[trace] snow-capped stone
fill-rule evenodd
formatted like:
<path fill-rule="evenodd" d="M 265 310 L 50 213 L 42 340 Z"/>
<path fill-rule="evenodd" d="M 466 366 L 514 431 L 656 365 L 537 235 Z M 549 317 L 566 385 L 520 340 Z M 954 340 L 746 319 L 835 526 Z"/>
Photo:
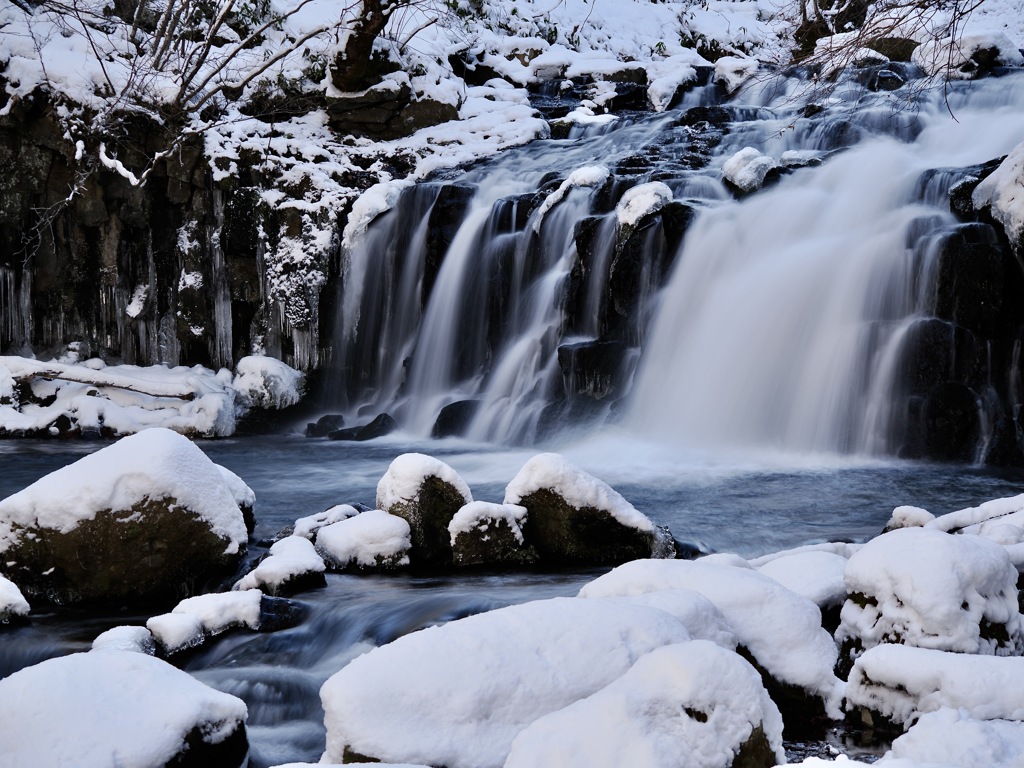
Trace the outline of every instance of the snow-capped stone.
<path fill-rule="evenodd" d="M 685 589 L 666 589 L 631 596 L 607 598 L 609 600 L 661 610 L 677 618 L 686 628 L 691 638 L 711 641 L 725 649 L 733 651 L 737 648 L 738 640 L 730 625 L 714 603 L 698 592 Z"/>
<path fill-rule="evenodd" d="M 775 580 L 792 591 L 805 597 L 822 609 L 841 606 L 847 595 L 844 573 L 848 559 L 832 552 L 819 551 L 793 552 L 795 553 L 773 559 L 757 568 L 758 572 Z"/>
<path fill-rule="evenodd" d="M 671 188 L 662 182 L 651 182 L 628 189 L 622 196 L 616 207 L 616 214 L 620 227 L 632 227 L 642 218 L 659 210 L 667 203 L 672 201 L 673 195 Z"/>
<path fill-rule="evenodd" d="M 216 465 L 221 474 L 242 514 L 248 534 L 252 533 L 255 527 L 255 516 L 254 512 L 256 500 L 255 493 L 239 476 L 227 468 L 220 465 Z"/>
<path fill-rule="evenodd" d="M 153 635 L 145 626 L 117 626 L 106 631 L 97 636 L 92 643 L 91 650 L 96 651 L 108 650 L 125 651 L 154 655 L 156 650 L 156 644 Z"/>
<path fill-rule="evenodd" d="M 0 575 L 0 624 L 27 617 L 31 607 L 15 583 Z"/>
<path fill-rule="evenodd" d="M 533 231 L 540 233 L 543 221 L 548 212 L 563 199 L 572 189 L 584 187 L 596 188 L 602 185 L 610 176 L 611 172 L 605 165 L 594 165 L 576 169 L 562 182 L 558 188 L 550 193 L 541 204 L 533 215 Z"/>
<path fill-rule="evenodd" d="M 257 589 L 274 596 L 293 593 L 298 590 L 315 586 L 324 586 L 325 564 L 311 541 L 301 536 L 293 535 L 279 540 L 271 546 L 267 557 L 260 561 L 252 571 L 234 584 L 233 590 Z"/>
<path fill-rule="evenodd" d="M 948 707 L 962 710 L 975 719 L 1002 719 L 1024 721 L 1024 657 L 999 657 L 941 651 L 895 644 L 883 644 L 867 650 L 854 663 L 846 690 L 848 706 L 865 708 L 897 724 L 908 724 L 915 716 Z"/>
<path fill-rule="evenodd" d="M 640 560 L 624 564 L 584 586 L 579 593 L 581 597 L 592 598 L 638 595 L 668 589 L 689 589 L 703 594 L 719 609 L 734 632 L 739 643 L 748 651 L 759 666 L 781 684 L 805 691 L 812 698 L 819 700 L 824 713 L 833 718 L 841 717 L 842 684 L 832 672 L 838 655 L 833 639 L 821 626 L 821 612 L 814 603 L 784 587 L 776 581 L 751 569 L 684 560 Z M 779 691 L 773 690 L 773 697 L 785 716 L 791 705 L 782 699 Z M 805 702 L 793 701 L 792 708 L 803 707 Z"/>
<path fill-rule="evenodd" d="M 146 623 L 146 627 L 150 632 L 165 657 L 202 645 L 206 638 L 201 618 L 194 614 L 172 613 L 166 613 L 149 618 Z"/>
<path fill-rule="evenodd" d="M 610 487 L 557 454 L 548 453 L 537 455 L 530 459 L 506 488 L 504 503 L 526 507 L 529 521 L 524 529 L 527 543 L 534 546 L 542 559 L 553 564 L 615 564 L 638 558 L 657 556 L 674 557 L 674 547 L 664 547 L 666 534 Z"/>
<path fill-rule="evenodd" d="M 1009 241 L 1019 258 L 1024 256 L 1024 194 L 1021 190 L 1024 185 L 1024 143 L 1020 143 L 1012 150 L 994 172 L 979 183 L 972 195 L 972 203 L 977 210 L 988 209 L 993 219 L 1002 224 Z"/>
<path fill-rule="evenodd" d="M 320 528 L 316 538 L 316 550 L 328 567 L 335 570 L 390 569 L 410 565 L 411 531 L 409 523 L 403 518 L 380 510 L 370 510 Z"/>
<path fill-rule="evenodd" d="M 245 547 L 247 534 L 242 514 L 216 465 L 188 439 L 168 429 L 155 428 L 129 436 L 44 477 L 22 491 L 0 502 L 0 567 L 25 593 L 64 604 L 78 601 L 137 602 L 180 594 L 182 584 L 196 583 L 234 568 Z"/>
<path fill-rule="evenodd" d="M 532 722 L 514 741 L 504 768 L 532 768 L 557 765 L 563 768 L 616 768 L 627 765 L 649 768 L 729 768 L 734 765 L 773 765 L 786 761 L 782 745 L 782 717 L 763 686 L 758 672 L 737 654 L 700 640 L 659 648 L 640 658 L 624 675 L 591 696 Z"/>
<path fill-rule="evenodd" d="M 418 453 L 407 453 L 396 458 L 378 484 L 376 498 L 377 508 L 408 521 L 411 532 L 411 560 L 417 564 L 441 565 L 450 564 L 452 558 L 451 541 L 448 525 L 460 508 L 473 501 L 470 489 L 454 469 L 438 459 Z"/>
<path fill-rule="evenodd" d="M 903 528 L 884 534 L 866 543 L 848 562 L 844 576 L 850 597 L 844 605 L 836 637 L 848 658 L 855 658 L 859 651 L 884 643 L 901 643 L 912 646 L 968 653 L 1009 655 L 1017 652 L 1021 644 L 1022 622 L 1017 600 L 1017 571 L 1003 547 L 980 536 L 948 534 L 928 528 Z"/>
<path fill-rule="evenodd" d="M 236 362 L 235 374 L 232 384 L 243 404 L 249 407 L 282 409 L 297 403 L 301 398 L 304 376 L 301 372 L 274 358 L 265 356 L 246 356 Z"/>
<path fill-rule="evenodd" d="M 186 751 L 191 765 L 244 766 L 249 750 L 245 733 L 246 707 L 241 700 L 211 688 L 165 662 L 142 653 L 111 650 L 96 650 L 52 659 L 24 669 L 0 681 L 0 730 L 16 737 L 3 739 L 2 761 L 9 766 L 120 766 L 124 768 L 155 768 L 176 763 Z"/>
<path fill-rule="evenodd" d="M 496 768 L 503 764 L 515 736 L 534 720 L 593 693 L 623 674 L 639 657 L 661 646 L 690 639 L 684 624 L 663 611 L 616 601 L 557 598 L 507 607 L 414 632 L 355 659 L 326 682 L 321 690 L 327 730 L 326 762 L 370 758 L 396 762 L 419 762 L 456 768 Z"/>
<path fill-rule="evenodd" d="M 754 58 L 730 56 L 724 56 L 715 61 L 714 73 L 715 81 L 723 86 L 727 93 L 731 95 L 758 72 L 760 67 L 759 62 Z"/>
<path fill-rule="evenodd" d="M 455 565 L 461 566 L 504 563 L 524 565 L 537 560 L 537 553 L 525 543 L 523 527 L 527 522 L 527 510 L 522 506 L 475 501 L 462 507 L 452 519 L 448 526 Z"/>
<path fill-rule="evenodd" d="M 259 589 L 248 589 L 241 591 L 205 594 L 185 599 L 178 603 L 171 613 L 194 616 L 199 619 L 205 634 L 210 635 L 219 634 L 231 628 L 244 627 L 254 630 L 260 629 L 262 593 Z"/>
<path fill-rule="evenodd" d="M 970 34 L 934 40 L 927 40 L 913 50 L 911 61 L 931 75 L 941 74 L 951 79 L 970 79 L 996 66 L 1019 66 L 1024 63 L 1024 57 L 1014 42 L 1005 33 L 991 34 Z"/>
<path fill-rule="evenodd" d="M 961 768 L 1017 768 L 1024 753 L 1024 721 L 995 719 L 978 720 L 961 709 L 943 708 L 922 715 L 907 732 L 894 741 L 889 755 L 897 760 L 902 759 L 919 764 L 952 765 Z"/>
<path fill-rule="evenodd" d="M 935 516 L 923 508 L 913 506 L 903 505 L 895 508 L 891 516 L 884 529 L 885 532 L 901 528 L 916 527 L 924 527 L 934 520 Z"/>
<path fill-rule="evenodd" d="M 323 527 L 359 514 L 359 510 L 349 504 L 341 504 L 330 508 L 322 512 L 295 520 L 293 534 L 314 541 L 317 533 Z"/>
<path fill-rule="evenodd" d="M 778 167 L 775 160 L 752 147 L 746 147 L 728 158 L 722 166 L 723 177 L 742 192 L 747 193 L 752 192 L 762 187 L 769 172 Z"/>

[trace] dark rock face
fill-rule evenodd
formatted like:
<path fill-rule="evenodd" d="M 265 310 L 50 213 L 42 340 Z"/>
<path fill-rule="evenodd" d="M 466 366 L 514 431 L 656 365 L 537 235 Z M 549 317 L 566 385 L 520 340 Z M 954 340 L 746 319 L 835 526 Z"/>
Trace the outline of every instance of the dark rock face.
<path fill-rule="evenodd" d="M 535 548 L 543 562 L 554 565 L 615 565 L 632 560 L 651 557 L 655 545 L 654 534 L 627 527 L 614 518 L 609 512 L 591 507 L 576 508 L 551 489 L 540 489 L 522 498 L 518 503 L 528 510 L 528 522 L 524 530 L 527 542 Z"/>
<path fill-rule="evenodd" d="M 626 364 L 627 355 L 633 352 L 633 364 L 637 360 L 639 350 L 629 350 L 620 341 L 582 342 L 562 345 L 558 349 L 558 360 L 562 375 L 563 386 L 567 396 L 580 396 L 596 400 L 620 396 L 626 391 L 627 383 L 633 373 L 633 366 Z"/>
<path fill-rule="evenodd" d="M 469 425 L 479 408 L 480 400 L 464 400 L 451 403 L 442 408 L 433 426 L 431 434 L 432 438 L 441 438 L 461 435 Z"/>
<path fill-rule="evenodd" d="M 338 431 L 344 427 L 344 417 L 339 414 L 329 414 L 321 417 L 314 423 L 308 423 L 305 432 L 305 437 L 326 437 L 332 432 Z"/>
<path fill-rule="evenodd" d="M 170 603 L 193 594 L 208 580 L 233 573 L 243 553 L 225 554 L 228 542 L 213 533 L 208 523 L 170 499 L 146 499 L 122 512 L 98 511 L 94 519 L 83 521 L 66 533 L 44 528 L 35 528 L 5 551 L 3 570 L 20 588 L 30 601 L 36 599 L 63 605 L 85 603 L 116 606 Z"/>
<path fill-rule="evenodd" d="M 327 104 L 330 124 L 339 134 L 380 139 L 395 139 L 410 135 L 418 129 L 458 118 L 458 109 L 453 105 L 426 99 L 414 100 L 409 85 L 403 82 L 395 88 L 389 83 L 377 85 L 357 94 L 332 97 Z"/>
<path fill-rule="evenodd" d="M 481 518 L 473 529 L 458 532 L 452 545 L 454 565 L 462 567 L 473 566 L 493 566 L 514 567 L 534 564 L 539 559 L 536 551 L 525 543 L 521 529 L 513 526 L 506 517 L 496 516 L 491 518 Z"/>

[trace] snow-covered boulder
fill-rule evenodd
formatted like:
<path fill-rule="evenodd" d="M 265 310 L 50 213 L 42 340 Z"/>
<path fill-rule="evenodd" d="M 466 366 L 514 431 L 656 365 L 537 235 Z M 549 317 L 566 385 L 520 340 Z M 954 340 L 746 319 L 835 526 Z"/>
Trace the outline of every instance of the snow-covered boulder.
<path fill-rule="evenodd" d="M 27 617 L 30 611 L 30 606 L 16 584 L 0 575 L 0 625 L 22 621 Z"/>
<path fill-rule="evenodd" d="M 247 709 L 241 700 L 211 688 L 165 662 L 141 653 L 113 650 L 96 650 L 52 659 L 24 669 L 0 681 L 0 729 L 3 733 L 0 762 L 10 766 L 79 766 L 83 768 L 155 768 L 171 765 L 245 766 L 249 748 L 245 728 Z"/>
<path fill-rule="evenodd" d="M 296 520 L 293 529 L 293 535 L 300 536 L 314 542 L 319 530 L 326 526 L 359 514 L 359 510 L 353 506 L 346 504 L 340 504 L 332 507 L 322 512 Z"/>
<path fill-rule="evenodd" d="M 1019 768 L 1024 751 L 1024 723 L 1016 720 L 978 720 L 961 709 L 943 708 L 922 715 L 908 731 L 893 742 L 889 756 L 919 764 L 952 765 L 962 768 Z"/>
<path fill-rule="evenodd" d="M 823 622 L 827 629 L 833 631 L 838 627 L 840 610 L 847 596 L 844 574 L 848 559 L 833 552 L 816 550 L 794 552 L 770 560 L 757 568 L 758 572 L 775 580 L 787 588 L 816 604 L 822 612 Z"/>
<path fill-rule="evenodd" d="M 155 655 L 156 649 L 155 639 L 150 631 L 146 627 L 138 626 L 117 626 L 106 631 L 97 636 L 92 643 L 91 650 L 96 651 L 127 651 L 151 655 Z"/>
<path fill-rule="evenodd" d="M 181 595 L 207 579 L 232 572 L 245 550 L 247 534 L 241 511 L 217 466 L 188 439 L 168 429 L 155 428 L 129 436 L 46 476 L 20 492 L 0 501 L 0 568 L 29 596 L 63 604 L 84 601 L 122 604 L 161 600 Z"/>
<path fill-rule="evenodd" d="M 643 655 L 659 647 L 691 639 L 682 621 L 664 611 L 618 601 L 556 598 L 507 607 L 415 632 L 357 658 L 327 681 L 321 689 L 327 732 L 326 762 L 354 761 L 367 758 L 462 768 L 497 768 L 503 765 L 515 736 L 536 719 L 592 694 L 622 675 Z"/>
<path fill-rule="evenodd" d="M 296 404 L 301 398 L 304 376 L 301 372 L 274 358 L 263 356 L 247 356 L 238 360 L 232 385 L 238 394 L 239 399 L 244 407 L 271 409 L 281 409 Z"/>
<path fill-rule="evenodd" d="M 998 657 L 949 652 L 892 644 L 875 646 L 859 657 L 852 668 L 846 690 L 848 708 L 856 708 L 879 715 L 886 721 L 902 725 L 911 722 L 916 716 L 946 707 L 962 710 L 975 719 L 993 719 L 1024 720 L 1024 657 Z"/>
<path fill-rule="evenodd" d="M 525 565 L 535 562 L 537 558 L 536 551 L 525 542 L 523 527 L 527 520 L 526 508 L 514 505 L 475 501 L 462 507 L 451 520 L 448 527 L 451 538 L 454 565 L 461 566 L 484 565 L 490 564 Z"/>
<path fill-rule="evenodd" d="M 911 527 L 924 527 L 936 518 L 936 517 L 926 510 L 915 506 L 902 505 L 895 508 L 888 522 L 887 522 L 883 532 Z"/>
<path fill-rule="evenodd" d="M 235 473 L 223 466 L 217 464 L 219 470 L 235 501 L 242 513 L 247 532 L 251 535 L 255 527 L 255 505 L 256 501 L 255 492 Z"/>
<path fill-rule="evenodd" d="M 388 570 L 409 565 L 411 548 L 411 528 L 406 519 L 380 510 L 370 510 L 320 528 L 316 537 L 316 551 L 331 570 Z"/>
<path fill-rule="evenodd" d="M 925 41 L 914 50 L 910 60 L 931 75 L 941 74 L 951 79 L 969 79 L 981 76 L 1000 66 L 1019 66 L 1024 64 L 1024 56 L 1005 33 L 989 34 L 959 35 L 955 37 Z"/>
<path fill-rule="evenodd" d="M 473 501 L 470 489 L 454 469 L 438 459 L 418 453 L 407 453 L 396 458 L 378 484 L 376 498 L 377 508 L 406 520 L 411 530 L 411 561 L 417 565 L 448 565 L 452 561 L 451 538 L 447 527 L 460 508 Z"/>
<path fill-rule="evenodd" d="M 233 585 L 234 590 L 257 589 L 274 596 L 290 594 L 307 589 L 326 585 L 324 576 L 325 564 L 312 543 L 302 536 L 292 535 L 279 540 L 272 545 L 267 556 L 258 563 L 256 567 Z"/>
<path fill-rule="evenodd" d="M 153 637 L 163 656 L 168 657 L 199 646 L 205 642 L 206 636 L 201 617 L 194 614 L 180 613 L 166 613 L 148 618 L 146 627 Z"/>
<path fill-rule="evenodd" d="M 738 655 L 707 641 L 701 640 L 659 648 L 640 658 L 628 672 L 595 694 L 535 721 L 516 737 L 504 768 L 533 768 L 558 765 L 562 768 L 618 768 L 629 765 L 650 768 L 719 768 L 773 766 L 786 761 L 782 745 L 782 717 L 763 686 L 758 672 Z"/>
<path fill-rule="evenodd" d="M 977 210 L 987 209 L 993 219 L 1003 225 L 1006 235 L 1018 258 L 1024 258 L 1024 196 L 1020 191 L 1024 183 L 1024 142 L 1014 148 L 993 173 L 980 182 L 972 194 L 972 203 Z"/>
<path fill-rule="evenodd" d="M 721 611 L 743 649 L 766 675 L 766 683 L 773 699 L 787 718 L 802 719 L 824 715 L 834 718 L 841 718 L 842 685 L 833 671 L 838 656 L 833 638 L 821 627 L 821 612 L 814 603 L 784 587 L 780 583 L 749 568 L 681 560 L 643 560 L 626 563 L 584 586 L 579 595 L 588 598 L 641 595 L 662 590 L 689 589 L 704 595 Z"/>
<path fill-rule="evenodd" d="M 772 173 L 777 177 L 779 170 L 779 166 L 775 159 L 762 153 L 758 149 L 751 147 L 745 147 L 727 159 L 722 166 L 722 172 L 724 180 L 741 194 L 747 194 L 762 188 Z"/>
<path fill-rule="evenodd" d="M 871 540 L 851 557 L 844 572 L 849 598 L 843 607 L 836 638 L 842 645 L 844 662 L 854 659 L 861 651 L 883 643 L 900 643 L 917 647 L 969 653 L 1012 655 L 1021 647 L 1022 620 L 1017 603 L 1017 572 L 1004 548 L 980 536 L 947 534 L 933 529 L 912 527 L 895 530 Z"/>
<path fill-rule="evenodd" d="M 524 529 L 527 543 L 535 547 L 543 561 L 557 565 L 571 564 L 610 565 L 640 558 L 675 556 L 675 546 L 670 534 L 659 528 L 608 485 L 572 464 L 558 454 L 546 453 L 532 457 L 506 488 L 504 503 L 526 507 L 529 519 Z"/>
<path fill-rule="evenodd" d="M 760 67 L 758 59 L 750 57 L 722 56 L 715 62 L 714 73 L 714 81 L 723 87 L 728 94 L 732 95 L 745 83 L 757 74 Z"/>

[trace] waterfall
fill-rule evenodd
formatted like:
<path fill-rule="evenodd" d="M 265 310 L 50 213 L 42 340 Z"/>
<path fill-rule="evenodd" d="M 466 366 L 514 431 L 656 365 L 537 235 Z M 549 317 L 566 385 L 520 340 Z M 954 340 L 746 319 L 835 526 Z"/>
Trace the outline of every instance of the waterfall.
<path fill-rule="evenodd" d="M 474 440 L 531 443 L 556 430 L 617 419 L 625 431 L 713 450 L 750 448 L 806 452 L 926 455 L 931 449 L 907 435 L 924 429 L 936 408 L 935 386 L 947 382 L 946 400 L 979 410 L 976 445 L 991 442 L 995 410 L 1018 389 L 995 381 L 983 361 L 966 371 L 963 349 L 978 359 L 1012 355 L 992 348 L 989 317 L 974 322 L 963 307 L 943 307 L 952 248 L 998 249 L 989 229 L 967 230 L 949 209 L 949 187 L 965 178 L 965 169 L 1005 154 L 1024 137 L 1024 76 L 1014 73 L 998 80 L 954 84 L 947 94 L 913 92 L 910 106 L 893 109 L 903 94 L 873 94 L 851 80 L 819 115 L 793 98 L 795 84 L 754 85 L 730 104 L 688 103 L 671 113 L 510 151 L 454 179 L 412 186 L 345 259 L 333 348 L 333 406 L 358 421 L 387 410 L 412 435 L 429 436 L 446 405 L 465 407 L 458 432 Z M 776 184 L 738 200 L 722 183 L 724 161 L 748 145 L 790 166 Z M 668 186 L 673 201 L 630 224 L 615 211 L 626 191 L 644 184 Z M 916 370 L 944 344 L 934 381 L 918 382 Z"/>

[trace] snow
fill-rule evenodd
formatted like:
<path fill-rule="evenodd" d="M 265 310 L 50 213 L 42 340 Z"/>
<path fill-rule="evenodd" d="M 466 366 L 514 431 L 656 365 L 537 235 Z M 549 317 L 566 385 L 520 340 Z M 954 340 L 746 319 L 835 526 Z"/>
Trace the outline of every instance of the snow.
<path fill-rule="evenodd" d="M 846 691 L 849 706 L 865 707 L 901 724 L 909 723 L 917 714 L 933 712 L 946 707 L 963 710 L 973 718 L 981 720 L 1002 719 L 1024 721 L 1024 657 L 999 657 L 949 652 L 894 644 L 875 646 L 858 658 L 852 669 Z"/>
<path fill-rule="evenodd" d="M 9 621 L 11 617 L 26 617 L 30 611 L 30 606 L 18 586 L 0 574 L 0 623 Z"/>
<path fill-rule="evenodd" d="M 741 86 L 758 72 L 760 67 L 759 62 L 753 58 L 730 56 L 723 56 L 716 61 L 714 67 L 715 81 L 721 84 L 729 94 L 735 93 Z"/>
<path fill-rule="evenodd" d="M 952 535 L 927 528 L 901 528 L 871 540 L 849 559 L 844 576 L 850 596 L 861 595 L 869 599 L 853 597 L 843 606 L 837 640 L 855 640 L 865 649 L 885 642 L 901 642 L 912 646 L 962 652 L 1005 655 L 1017 652 L 1021 643 L 1022 621 L 1017 602 L 1017 571 L 1003 547 L 980 536 Z M 1009 637 L 1000 640 L 987 634 L 986 628 L 989 624 L 1005 630 Z"/>
<path fill-rule="evenodd" d="M 321 690 L 328 739 L 324 761 L 339 761 L 346 746 L 356 753 L 390 761 L 406 761 L 460 768 L 496 768 L 503 764 L 516 734 L 538 718 L 595 692 L 622 675 L 643 655 L 659 647 L 688 640 L 689 634 L 681 621 L 660 610 L 615 601 L 556 598 L 503 608 L 409 634 L 359 657 L 327 681 Z"/>
<path fill-rule="evenodd" d="M 467 505 L 474 500 L 468 486 L 455 470 L 440 460 L 420 453 L 407 453 L 399 456 L 391 462 L 387 471 L 378 483 L 376 495 L 376 505 L 383 510 L 388 510 L 396 504 L 416 501 L 419 497 L 420 489 L 427 478 L 435 477 L 452 486 L 462 497 Z"/>
<path fill-rule="evenodd" d="M 21 491 L 0 502 L 0 552 L 5 551 L 23 535 L 24 530 L 39 527 L 65 533 L 104 510 L 115 512 L 127 510 L 145 499 L 173 499 L 177 505 L 196 514 L 209 525 L 213 533 L 225 540 L 225 553 L 237 553 L 246 543 L 247 535 L 241 512 L 216 465 L 188 439 L 168 429 L 153 428 L 125 438 L 47 475 Z"/>
<path fill-rule="evenodd" d="M 832 673 L 838 654 L 833 639 L 821 626 L 821 613 L 817 606 L 809 600 L 787 589 L 774 580 L 749 569 L 696 561 L 668 560 L 637 560 L 625 564 L 585 585 L 580 591 L 580 597 L 593 598 L 638 595 L 665 589 L 689 589 L 703 594 L 720 610 L 739 641 L 767 671 L 779 681 L 800 687 L 821 698 L 830 717 L 839 718 L 843 684 Z"/>
<path fill-rule="evenodd" d="M 620 227 L 632 227 L 642 218 L 659 210 L 674 198 L 672 191 L 666 184 L 661 182 L 651 182 L 628 189 L 622 196 L 616 207 L 616 214 Z"/>
<path fill-rule="evenodd" d="M 408 552 L 411 546 L 411 533 L 408 521 L 378 509 L 367 511 L 320 528 L 316 537 L 316 550 L 327 564 L 333 567 L 343 569 L 354 565 L 363 568 L 403 566 L 409 564 Z"/>
<path fill-rule="evenodd" d="M 238 475 L 225 467 L 220 465 L 215 465 L 220 473 L 224 481 L 238 506 L 243 507 L 253 508 L 256 502 L 255 493 Z"/>
<path fill-rule="evenodd" d="M 926 510 L 915 506 L 903 505 L 895 508 L 886 526 L 886 530 L 893 530 L 906 527 L 924 527 L 936 518 L 936 517 Z"/>
<path fill-rule="evenodd" d="M 564 198 L 570 190 L 577 188 L 598 187 L 610 177 L 610 171 L 607 167 L 599 165 L 581 167 L 574 171 L 561 183 L 559 187 L 548 195 L 533 215 L 533 228 L 535 232 L 540 232 L 544 218 L 548 212 Z"/>
<path fill-rule="evenodd" d="M 1017 47 L 1017 43 L 1001 32 L 994 34 L 964 34 L 955 39 L 950 37 L 922 42 L 912 53 L 911 61 L 931 75 L 947 72 L 949 77 L 972 78 L 977 65 L 970 60 L 978 51 L 990 48 L 997 49 L 999 61 L 1004 65 L 1019 66 L 1024 63 L 1024 58 Z"/>
<path fill-rule="evenodd" d="M 964 768 L 1006 768 L 1019 767 L 1024 753 L 1024 723 L 1005 720 L 975 720 L 962 710 L 943 708 L 921 716 L 908 732 L 896 739 L 889 754 L 894 758 L 901 758 L 921 763 L 947 764 Z"/>
<path fill-rule="evenodd" d="M 742 746 L 761 725 L 778 762 L 784 762 L 781 715 L 762 685 L 759 673 L 738 655 L 701 640 L 659 648 L 640 658 L 624 675 L 591 696 L 533 722 L 515 738 L 505 768 L 591 768 L 616 768 L 624 765 L 664 768 L 686 765 L 690 768 L 729 768 Z"/>
<path fill-rule="evenodd" d="M 568 461 L 561 454 L 543 453 L 530 458 L 506 488 L 504 503 L 520 505 L 524 498 L 539 490 L 548 489 L 559 495 L 570 505 L 578 509 L 589 507 L 606 512 L 623 525 L 641 531 L 653 531 L 654 527 L 650 519 L 637 510 L 616 491 L 606 484 Z"/>
<path fill-rule="evenodd" d="M 281 409 L 295 404 L 300 401 L 305 375 L 279 360 L 264 356 L 246 356 L 236 362 L 236 371 L 232 386 L 246 404 L 252 407 Z"/>
<path fill-rule="evenodd" d="M 308 539 L 298 535 L 292 535 L 275 542 L 270 548 L 268 557 L 261 561 L 251 572 L 235 583 L 233 590 L 262 589 L 266 586 L 273 592 L 293 579 L 310 574 L 323 573 L 325 569 L 324 561 L 317 553 L 312 543 Z"/>
<path fill-rule="evenodd" d="M 47 766 L 70 765 L 94 768 L 117 765 L 121 768 L 148 768 L 165 764 L 181 751 L 185 735 L 199 727 L 207 744 L 218 744 L 232 734 L 247 718 L 246 704 L 233 696 L 214 690 L 165 662 L 142 653 L 111 650 L 100 650 L 54 658 L 24 669 L 0 681 L 0 728 L 7 734 L 17 734 L 16 738 L 4 738 L 0 751 L 0 761 L 9 766 Z"/>
<path fill-rule="evenodd" d="M 114 650 L 140 653 L 151 655 L 155 655 L 155 641 L 152 633 L 146 627 L 138 626 L 117 626 L 106 631 L 97 636 L 92 643 L 91 650 L 96 651 Z"/>
<path fill-rule="evenodd" d="M 183 600 L 172 610 L 172 614 L 179 614 L 197 617 L 206 635 L 215 635 L 236 627 L 243 626 L 253 630 L 259 629 L 261 616 L 261 605 L 263 594 L 259 589 L 245 589 L 247 590 L 199 595 Z"/>
<path fill-rule="evenodd" d="M 744 192 L 751 192 L 761 187 L 768 173 L 778 165 L 775 160 L 752 147 L 745 147 L 727 159 L 723 164 L 722 169 L 723 177 Z"/>
<path fill-rule="evenodd" d="M 692 639 L 708 640 L 730 651 L 735 650 L 738 644 L 736 636 L 719 609 L 706 597 L 698 592 L 684 589 L 665 589 L 659 591 L 624 597 L 613 597 L 608 600 L 661 610 L 677 618 L 686 628 Z"/>
<path fill-rule="evenodd" d="M 458 533 L 471 533 L 478 530 L 485 531 L 491 526 L 502 522 L 506 524 L 520 544 L 524 543 L 522 528 L 527 519 L 527 510 L 520 506 L 509 504 L 498 504 L 489 502 L 475 501 L 463 506 L 453 517 L 448 526 L 451 542 L 454 547 Z"/>
<path fill-rule="evenodd" d="M 346 504 L 334 506 L 323 512 L 301 518 L 295 521 L 293 534 L 313 541 L 318 531 L 325 526 L 358 515 L 359 511 L 353 506 Z"/>
<path fill-rule="evenodd" d="M 994 219 L 1003 225 L 1009 240 L 1019 254 L 1024 252 L 1024 142 L 1015 147 L 1000 165 L 975 188 L 972 198 L 976 210 L 991 205 L 991 214 Z"/>

